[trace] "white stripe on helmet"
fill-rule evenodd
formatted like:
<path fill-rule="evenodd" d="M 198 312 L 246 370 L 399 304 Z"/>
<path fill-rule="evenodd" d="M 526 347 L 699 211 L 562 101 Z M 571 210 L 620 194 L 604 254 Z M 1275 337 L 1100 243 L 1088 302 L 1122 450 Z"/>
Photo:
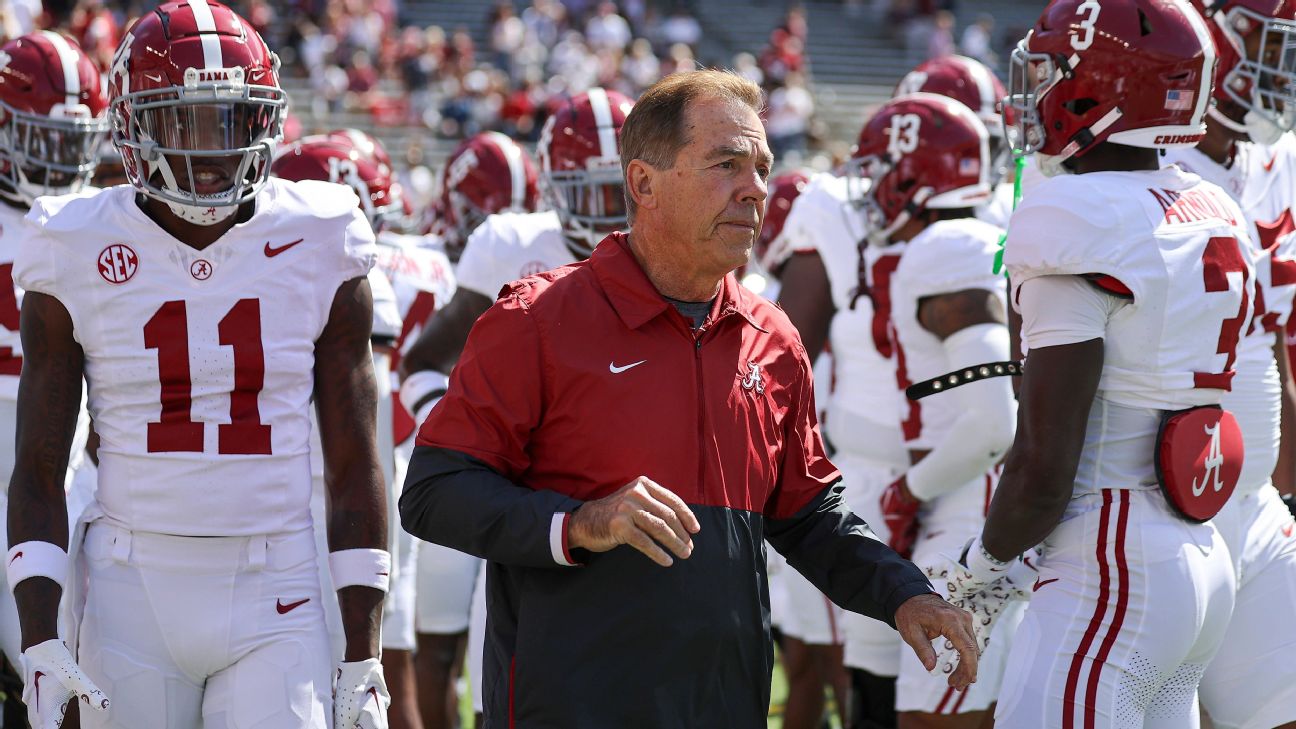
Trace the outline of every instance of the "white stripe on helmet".
<path fill-rule="evenodd" d="M 616 139 L 611 107 L 606 91 L 601 88 L 596 87 L 590 89 L 587 94 L 596 123 L 600 146 L 600 156 L 607 158 L 615 158 L 619 156 L 616 144 Z"/>
<path fill-rule="evenodd" d="M 990 71 L 982 64 L 971 59 L 965 59 L 961 57 L 955 57 L 956 61 L 960 63 L 967 71 L 977 88 L 980 102 L 980 108 L 973 110 L 984 120 L 989 115 L 994 115 L 996 104 L 1000 101 L 996 96 Z"/>
<path fill-rule="evenodd" d="M 510 137 L 498 132 L 487 132 L 486 138 L 497 146 L 507 162 L 510 175 L 511 187 L 511 207 L 520 211 L 524 207 L 526 194 L 526 174 L 521 149 Z"/>
<path fill-rule="evenodd" d="M 207 0 L 186 0 L 193 13 L 203 48 L 205 69 L 219 69 L 224 67 L 223 56 L 216 24 L 212 10 Z"/>
<path fill-rule="evenodd" d="M 66 97 L 65 104 L 70 107 L 80 103 L 79 98 L 81 90 L 78 68 L 78 57 L 76 53 L 64 37 L 56 32 L 46 30 L 40 32 L 50 43 L 59 57 L 64 79 L 64 92 Z"/>

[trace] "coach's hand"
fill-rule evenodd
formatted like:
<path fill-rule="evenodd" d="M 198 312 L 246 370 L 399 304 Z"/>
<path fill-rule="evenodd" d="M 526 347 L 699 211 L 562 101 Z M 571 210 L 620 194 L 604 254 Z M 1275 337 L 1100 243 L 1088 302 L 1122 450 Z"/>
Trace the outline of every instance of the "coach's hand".
<path fill-rule="evenodd" d="M 959 657 L 958 667 L 949 675 L 948 685 L 962 691 L 976 681 L 979 653 L 974 635 L 971 615 L 934 594 L 926 594 L 913 597 L 901 604 L 894 616 L 897 630 L 914 651 L 926 670 L 931 671 L 936 667 L 937 658 L 931 641 L 943 635 L 957 650 Z"/>
<path fill-rule="evenodd" d="M 69 701 L 79 697 L 84 706 L 95 711 L 106 711 L 109 706 L 109 698 L 81 671 L 62 640 L 51 639 L 27 648 L 21 655 L 24 683 L 23 699 L 28 711 L 28 721 L 33 729 L 55 729 L 62 726 Z"/>
<path fill-rule="evenodd" d="M 605 552 L 623 544 L 631 546 L 662 566 L 670 566 L 674 561 L 667 551 L 684 560 L 691 555 L 693 547 L 692 536 L 701 529 L 696 517 L 680 497 L 646 477 L 640 476 L 609 496 L 584 503 L 572 516 L 568 528 L 568 542 L 570 546 L 596 552 Z"/>

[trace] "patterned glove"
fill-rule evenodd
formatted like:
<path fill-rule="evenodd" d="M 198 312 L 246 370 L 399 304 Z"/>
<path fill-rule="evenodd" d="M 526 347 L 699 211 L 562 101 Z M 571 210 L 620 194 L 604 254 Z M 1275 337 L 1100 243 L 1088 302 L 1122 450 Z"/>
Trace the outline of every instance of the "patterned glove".
<path fill-rule="evenodd" d="M 333 699 L 334 729 L 388 729 L 387 711 L 390 704 L 390 698 L 379 659 L 374 658 L 363 661 L 338 663 Z"/>
<path fill-rule="evenodd" d="M 971 613 L 979 652 L 985 652 L 993 626 L 1010 600 L 1028 600 L 1037 572 L 1029 563 L 1019 558 L 1006 563 L 995 561 L 984 549 L 979 537 L 968 541 L 958 561 L 947 556 L 937 565 L 924 569 L 938 594 L 942 594 L 950 603 Z M 958 653 L 950 641 L 944 640 L 934 646 L 937 652 L 937 669 L 945 674 L 951 673 L 959 663 Z"/>
<path fill-rule="evenodd" d="M 923 503 L 912 496 L 907 487 L 905 477 L 902 476 L 884 490 L 880 498 L 880 509 L 889 531 L 888 543 L 897 553 L 906 558 L 910 557 L 917 537 L 919 526 L 917 515 Z"/>
<path fill-rule="evenodd" d="M 79 696 L 84 705 L 95 711 L 106 712 L 110 703 L 106 695 L 85 676 L 61 640 L 51 639 L 28 648 L 21 656 L 24 683 L 23 700 L 27 707 L 29 723 L 33 729 L 57 729 L 62 726 L 69 701 Z"/>

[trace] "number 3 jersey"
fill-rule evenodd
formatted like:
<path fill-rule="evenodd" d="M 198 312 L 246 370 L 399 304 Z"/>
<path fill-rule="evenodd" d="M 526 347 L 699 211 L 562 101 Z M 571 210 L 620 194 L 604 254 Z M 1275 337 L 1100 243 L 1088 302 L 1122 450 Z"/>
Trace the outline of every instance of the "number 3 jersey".
<path fill-rule="evenodd" d="M 54 296 L 67 308 L 84 354 L 90 411 L 100 436 L 98 502 L 107 517 L 130 529 L 190 536 L 234 536 L 299 530 L 310 526 L 309 410 L 314 387 L 315 343 L 326 325 L 335 294 L 343 282 L 366 275 L 377 257 L 373 234 L 349 188 L 327 183 L 271 180 L 256 198 L 256 213 L 200 252 L 169 236 L 136 206 L 134 189 L 126 185 L 75 195 L 39 199 L 26 219 L 28 232 L 15 263 L 14 279 L 24 290 Z"/>
<path fill-rule="evenodd" d="M 1010 221 L 1004 256 L 1012 285 L 1011 302 L 1023 315 L 1023 349 L 1104 338 L 1104 362 L 1095 403 L 1090 411 L 1084 450 L 1076 479 L 1076 493 L 1103 488 L 1155 488 L 1156 479 L 1152 458 L 1163 412 L 1216 404 L 1231 385 L 1238 341 L 1252 315 L 1255 276 L 1247 256 L 1247 223 L 1236 203 L 1220 188 L 1174 166 L 1155 171 L 1093 173 L 1055 176 L 1039 184 L 1023 200 Z M 1075 275 L 1088 278 L 1095 286 L 1117 295 L 1095 327 L 1044 301 L 1022 296 L 1034 279 L 1053 275 Z"/>

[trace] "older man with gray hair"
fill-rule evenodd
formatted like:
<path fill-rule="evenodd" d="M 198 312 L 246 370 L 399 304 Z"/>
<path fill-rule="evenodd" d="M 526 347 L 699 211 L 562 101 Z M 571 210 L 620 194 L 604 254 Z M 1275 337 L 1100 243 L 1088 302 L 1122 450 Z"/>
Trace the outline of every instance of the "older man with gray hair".
<path fill-rule="evenodd" d="M 817 426 L 809 363 L 794 328 L 778 308 L 742 289 L 731 272 L 746 262 L 762 222 L 771 157 L 759 116 L 760 91 L 731 72 L 699 71 L 668 76 L 644 93 L 622 127 L 621 148 L 632 234 L 612 233 L 586 261 L 513 282 L 475 325 L 445 397 L 422 426 L 401 504 L 403 523 L 414 535 L 489 559 L 485 726 L 586 728 L 765 727 L 772 665 L 764 539 L 838 604 L 895 625 L 927 665 L 936 665 L 930 641 L 941 634 L 959 648 L 963 660 L 948 680 L 960 689 L 975 680 L 977 656 L 969 616 L 936 596 L 922 573 L 883 544 L 842 505 L 838 471 L 826 458 Z"/>

